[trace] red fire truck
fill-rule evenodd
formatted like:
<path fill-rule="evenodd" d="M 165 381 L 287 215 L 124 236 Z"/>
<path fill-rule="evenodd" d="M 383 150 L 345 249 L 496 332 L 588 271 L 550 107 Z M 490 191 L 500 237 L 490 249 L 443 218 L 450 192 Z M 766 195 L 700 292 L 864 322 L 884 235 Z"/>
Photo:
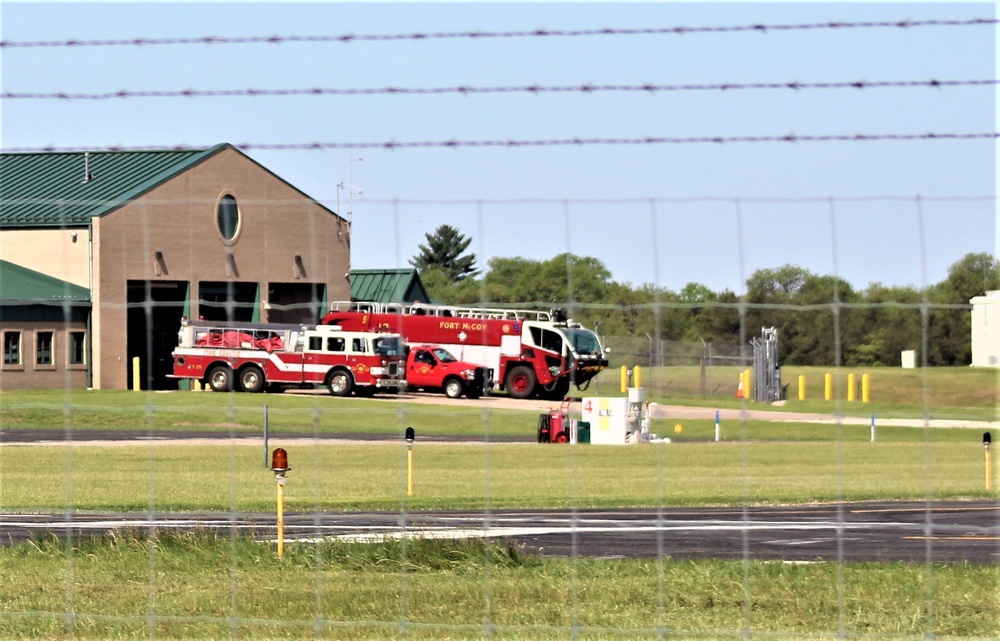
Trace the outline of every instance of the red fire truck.
<path fill-rule="evenodd" d="M 182 320 L 177 347 L 173 352 L 173 378 L 197 379 L 215 391 L 282 391 L 287 388 L 325 385 L 333 396 L 372 396 L 377 390 L 396 391 L 405 386 L 404 349 L 398 334 L 343 330 L 339 327 L 233 322 L 190 321 Z"/>
<path fill-rule="evenodd" d="M 321 323 L 358 331 L 386 330 L 398 333 L 408 346 L 437 345 L 443 347 L 460 360 L 484 365 L 495 372 L 497 384 L 514 398 L 537 397 L 560 400 L 567 394 L 572 383 L 582 390 L 608 363 L 605 352 L 595 333 L 570 320 L 559 309 L 548 312 L 499 309 L 464 308 L 445 306 L 384 304 L 368 302 L 333 303 Z"/>

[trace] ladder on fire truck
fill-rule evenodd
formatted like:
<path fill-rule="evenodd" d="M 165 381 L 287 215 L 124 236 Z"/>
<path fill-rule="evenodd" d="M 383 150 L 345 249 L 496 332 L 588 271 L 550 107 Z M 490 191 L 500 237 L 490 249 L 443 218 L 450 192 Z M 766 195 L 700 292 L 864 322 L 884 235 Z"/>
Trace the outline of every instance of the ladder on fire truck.
<path fill-rule="evenodd" d="M 331 302 L 328 312 L 345 311 L 378 314 L 409 315 L 420 315 L 477 319 L 512 320 L 521 321 L 528 320 L 550 322 L 566 322 L 567 320 L 562 310 L 556 309 L 548 311 L 532 310 L 520 310 L 501 308 L 477 308 L 415 303 L 407 305 L 395 303 L 385 303 L 362 301 Z"/>

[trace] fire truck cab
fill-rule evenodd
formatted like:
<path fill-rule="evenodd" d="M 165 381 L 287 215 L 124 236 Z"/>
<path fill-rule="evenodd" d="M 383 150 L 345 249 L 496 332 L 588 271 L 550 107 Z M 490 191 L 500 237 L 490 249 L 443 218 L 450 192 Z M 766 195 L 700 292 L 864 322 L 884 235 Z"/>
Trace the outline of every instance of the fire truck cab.
<path fill-rule="evenodd" d="M 398 335 L 384 332 L 344 331 L 335 326 L 314 326 L 233 322 L 183 321 L 178 336 L 178 347 L 173 351 L 174 367 L 173 377 L 199 380 L 214 391 L 277 392 L 294 387 L 326 386 L 333 396 L 371 396 L 378 390 L 397 391 L 406 384 L 404 370 L 404 348 Z"/>

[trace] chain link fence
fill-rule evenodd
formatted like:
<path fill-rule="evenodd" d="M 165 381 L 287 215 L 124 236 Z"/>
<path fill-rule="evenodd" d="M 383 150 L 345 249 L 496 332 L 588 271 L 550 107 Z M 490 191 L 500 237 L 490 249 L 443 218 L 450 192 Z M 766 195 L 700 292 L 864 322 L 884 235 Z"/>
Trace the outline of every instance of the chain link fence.
<path fill-rule="evenodd" d="M 708 342 L 695 343 L 656 339 L 648 337 L 601 336 L 602 342 L 609 349 L 609 368 L 596 381 L 597 389 L 604 393 L 620 387 L 620 371 L 623 366 L 629 370 L 638 365 L 642 370 L 642 385 L 651 393 L 668 396 L 734 396 L 739 382 L 739 373 L 753 366 L 753 352 L 750 345 L 716 344 Z"/>

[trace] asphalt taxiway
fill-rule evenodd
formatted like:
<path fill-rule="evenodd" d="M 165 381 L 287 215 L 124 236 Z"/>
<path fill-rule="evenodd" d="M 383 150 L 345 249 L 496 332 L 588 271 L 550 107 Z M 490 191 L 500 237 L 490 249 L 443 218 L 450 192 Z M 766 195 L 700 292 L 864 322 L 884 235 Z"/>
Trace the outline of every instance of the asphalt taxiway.
<path fill-rule="evenodd" d="M 292 513 L 285 516 L 285 540 L 289 542 L 332 538 L 354 541 L 376 541 L 395 538 L 478 538 L 510 540 L 529 554 L 564 557 L 771 560 L 795 562 L 826 561 L 1000 564 L 1000 501 L 951 501 L 943 502 L 885 502 L 715 508 L 614 509 L 397 512 Z M 265 541 L 276 537 L 275 514 L 231 513 L 163 514 L 154 513 L 100 514 L 67 512 L 48 514 L 0 514 L 0 542 L 7 545 L 48 531 L 69 540 L 120 530 L 203 530 L 250 535 Z"/>

